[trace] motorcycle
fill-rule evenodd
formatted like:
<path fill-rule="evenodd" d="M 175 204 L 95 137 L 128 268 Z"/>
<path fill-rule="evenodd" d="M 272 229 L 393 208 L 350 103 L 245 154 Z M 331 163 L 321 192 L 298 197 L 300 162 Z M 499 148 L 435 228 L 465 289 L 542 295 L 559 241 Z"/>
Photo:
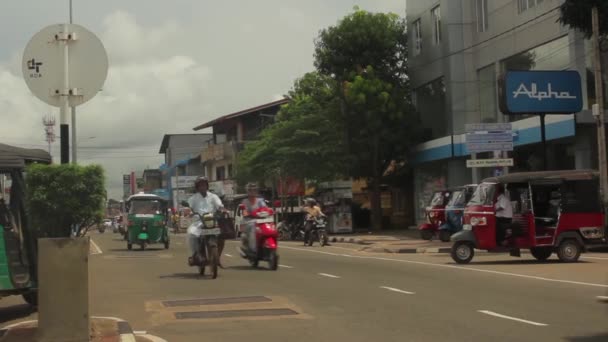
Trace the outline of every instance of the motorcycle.
<path fill-rule="evenodd" d="M 257 267 L 260 261 L 268 261 L 270 270 L 277 270 L 279 257 L 277 252 L 278 246 L 278 238 L 279 234 L 274 223 L 273 214 L 274 214 L 273 210 L 267 207 L 263 207 L 254 211 L 250 214 L 250 218 L 255 221 L 255 233 L 256 251 L 250 250 L 249 245 L 240 247 L 241 256 L 249 261 L 252 267 Z"/>
<path fill-rule="evenodd" d="M 219 260 L 219 250 L 218 245 L 221 232 L 218 221 L 222 216 L 219 212 L 215 214 L 211 213 L 202 214 L 197 213 L 193 214 L 201 219 L 197 222 L 192 223 L 194 229 L 199 229 L 200 227 L 201 233 L 199 240 L 199 252 L 195 255 L 191 266 L 197 266 L 199 270 L 199 275 L 204 275 L 207 265 L 210 269 L 212 278 L 216 279 L 218 274 Z"/>
<path fill-rule="evenodd" d="M 308 224 L 312 223 L 312 228 L 309 234 L 308 241 L 305 241 L 305 245 L 313 246 L 314 241 L 319 241 L 322 247 L 328 244 L 329 240 L 326 229 L 327 224 L 327 220 L 325 216 L 321 216 L 316 218 L 310 218 L 310 217 L 306 220 Z"/>

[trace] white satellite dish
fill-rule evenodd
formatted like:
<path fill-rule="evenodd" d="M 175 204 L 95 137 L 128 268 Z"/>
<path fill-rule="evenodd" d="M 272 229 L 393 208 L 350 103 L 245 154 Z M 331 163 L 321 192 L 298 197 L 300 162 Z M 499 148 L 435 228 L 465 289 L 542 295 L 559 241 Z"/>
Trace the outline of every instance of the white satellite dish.
<path fill-rule="evenodd" d="M 107 76 L 108 66 L 108 58 L 102 42 L 91 32 L 82 26 L 74 24 L 57 24 L 46 27 L 33 36 L 26 46 L 23 56 L 22 69 L 25 81 L 32 93 L 42 101 L 52 106 L 61 107 L 61 95 L 64 84 L 64 49 L 61 39 L 69 38 L 68 62 L 69 78 L 69 106 L 78 106 L 93 98 L 102 88 Z"/>

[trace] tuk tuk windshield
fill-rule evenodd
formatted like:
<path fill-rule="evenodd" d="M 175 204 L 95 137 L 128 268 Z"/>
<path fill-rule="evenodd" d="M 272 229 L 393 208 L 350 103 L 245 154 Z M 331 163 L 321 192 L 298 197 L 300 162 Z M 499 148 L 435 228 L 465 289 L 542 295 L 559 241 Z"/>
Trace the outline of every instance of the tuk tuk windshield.
<path fill-rule="evenodd" d="M 466 204 L 466 195 L 464 190 L 459 190 L 452 192 L 450 199 L 448 202 L 447 206 L 458 207 L 464 207 Z"/>
<path fill-rule="evenodd" d="M 495 184 L 491 183 L 485 183 L 478 186 L 475 191 L 470 201 L 469 200 L 469 205 L 492 205 L 493 203 L 494 192 L 495 188 Z"/>
<path fill-rule="evenodd" d="M 157 200 L 133 200 L 130 205 L 129 214 L 134 214 L 157 215 L 161 214 L 161 202 Z"/>
<path fill-rule="evenodd" d="M 446 202 L 448 194 L 440 191 L 441 192 L 436 192 L 434 193 L 430 203 L 430 206 L 443 206 L 447 203 Z"/>

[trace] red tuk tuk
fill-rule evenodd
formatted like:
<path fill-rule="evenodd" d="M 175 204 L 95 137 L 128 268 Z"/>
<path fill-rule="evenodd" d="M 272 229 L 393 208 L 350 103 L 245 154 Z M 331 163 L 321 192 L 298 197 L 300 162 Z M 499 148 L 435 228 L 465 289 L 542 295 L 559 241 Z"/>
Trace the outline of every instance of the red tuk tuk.
<path fill-rule="evenodd" d="M 449 200 L 452 190 L 441 190 L 433 193 L 429 204 L 426 208 L 426 215 L 428 222 L 422 224 L 419 228 L 421 238 L 425 240 L 431 240 L 437 233 L 440 227 L 445 221 L 445 208 Z"/>
<path fill-rule="evenodd" d="M 465 210 L 463 230 L 453 235 L 450 240 L 454 242 L 451 253 L 454 261 L 461 264 L 469 263 L 474 255 L 474 248 L 496 252 L 510 252 L 511 256 L 520 256 L 520 249 L 528 249 L 537 260 L 547 260 L 555 251 L 561 262 L 576 262 L 589 245 L 606 244 L 603 209 L 600 201 L 598 172 L 590 170 L 572 170 L 516 173 L 486 179 L 479 185 Z M 499 187 L 504 187 L 506 196 L 511 202 L 513 215 L 509 231 L 505 235 L 505 240 L 497 242 L 496 205 Z"/>

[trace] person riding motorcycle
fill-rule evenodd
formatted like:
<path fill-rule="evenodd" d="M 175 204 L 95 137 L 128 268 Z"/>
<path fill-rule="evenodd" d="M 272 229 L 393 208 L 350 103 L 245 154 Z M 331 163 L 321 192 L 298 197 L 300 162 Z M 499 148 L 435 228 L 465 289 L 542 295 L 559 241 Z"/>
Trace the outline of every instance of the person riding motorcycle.
<path fill-rule="evenodd" d="M 304 230 L 305 235 L 304 236 L 304 243 L 306 246 L 309 240 L 311 231 L 314 223 L 313 220 L 321 217 L 325 217 L 321 209 L 317 204 L 316 200 L 312 198 L 306 198 L 305 201 L 305 205 L 303 209 L 306 213 L 305 223 Z"/>
<path fill-rule="evenodd" d="M 247 194 L 247 198 L 244 199 L 241 204 L 244 208 L 243 215 L 245 219 L 244 224 L 244 234 L 242 234 L 242 250 L 248 250 L 255 253 L 257 248 L 256 244 L 255 229 L 255 219 L 251 219 L 251 213 L 260 208 L 267 207 L 265 200 L 258 196 L 258 186 L 254 183 L 248 183 L 246 186 Z"/>
<path fill-rule="evenodd" d="M 191 216 L 194 216 L 193 224 L 188 228 L 188 234 L 187 236 L 188 244 L 191 250 L 192 256 L 187 259 L 190 266 L 194 265 L 194 259 L 200 248 L 199 238 L 202 230 L 201 226 L 197 224 L 200 219 L 195 213 L 202 215 L 210 213 L 214 213 L 225 210 L 220 198 L 216 195 L 208 191 L 209 187 L 209 183 L 207 178 L 203 176 L 196 178 L 194 186 L 196 193 L 188 199 L 188 204 L 192 212 Z M 225 242 L 221 236 L 218 240 L 218 251 L 221 260 L 221 257 Z M 219 265 L 222 269 L 221 261 L 218 260 Z"/>

